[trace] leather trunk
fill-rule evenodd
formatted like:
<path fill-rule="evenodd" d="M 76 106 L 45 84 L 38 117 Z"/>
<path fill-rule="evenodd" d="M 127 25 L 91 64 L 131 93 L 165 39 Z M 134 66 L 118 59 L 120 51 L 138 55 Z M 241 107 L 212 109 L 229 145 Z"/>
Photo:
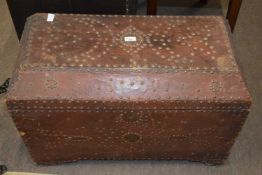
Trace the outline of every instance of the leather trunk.
<path fill-rule="evenodd" d="M 47 14 L 35 14 L 28 19 L 21 42 L 21 47 L 16 69 L 13 76 L 7 99 L 7 105 L 18 130 L 35 162 L 39 164 L 53 164 L 76 161 L 84 159 L 126 159 L 130 160 L 139 159 L 173 159 L 199 161 L 214 164 L 221 164 L 226 159 L 233 144 L 248 114 L 251 102 L 250 96 L 242 77 L 234 55 L 228 29 L 223 17 L 217 16 L 154 16 L 76 15 L 56 14 L 53 21 L 47 21 Z"/>

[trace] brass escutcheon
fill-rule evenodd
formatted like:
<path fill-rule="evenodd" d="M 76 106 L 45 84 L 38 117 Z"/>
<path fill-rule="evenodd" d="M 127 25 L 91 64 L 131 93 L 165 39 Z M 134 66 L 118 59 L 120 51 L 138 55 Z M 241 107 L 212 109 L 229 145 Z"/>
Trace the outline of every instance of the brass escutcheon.
<path fill-rule="evenodd" d="M 140 138 L 140 136 L 138 134 L 134 133 L 128 133 L 124 135 L 124 139 L 128 142 L 133 142 L 133 143 L 138 141 Z"/>

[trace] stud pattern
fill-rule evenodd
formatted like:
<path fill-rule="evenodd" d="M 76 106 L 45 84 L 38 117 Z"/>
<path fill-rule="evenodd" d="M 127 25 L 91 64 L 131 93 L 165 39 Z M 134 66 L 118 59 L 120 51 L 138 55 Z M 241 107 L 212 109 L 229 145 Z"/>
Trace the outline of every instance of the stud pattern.
<path fill-rule="evenodd" d="M 72 115 L 69 113 L 73 111 L 57 110 L 53 110 L 47 113 L 45 110 L 41 110 L 30 112 L 26 110 L 13 114 L 14 120 L 17 124 L 17 127 L 28 146 L 35 143 L 42 143 L 42 149 L 49 153 L 42 157 L 45 163 L 51 162 L 54 158 L 59 157 L 60 152 L 64 147 L 67 150 L 81 150 L 84 156 L 76 157 L 73 160 L 79 160 L 86 156 L 84 159 L 124 159 L 118 152 L 126 153 L 126 159 L 130 159 L 134 158 L 139 159 L 179 159 L 179 156 L 170 156 L 169 151 L 182 149 L 181 145 L 191 145 L 191 147 L 207 150 L 210 149 L 219 151 L 225 147 L 229 147 L 233 144 L 233 140 L 221 132 L 221 125 L 230 125 L 230 121 L 242 125 L 245 120 L 245 114 L 240 111 L 229 113 L 224 110 L 216 111 L 190 110 L 185 113 L 180 110 L 176 111 L 172 110 L 167 111 L 161 110 L 151 111 L 153 110 L 142 110 L 128 111 L 115 110 L 99 111 L 105 116 L 98 116 L 95 110 L 90 110 L 77 111 Z M 191 160 L 196 159 L 207 160 L 200 156 L 198 150 L 179 155 L 181 159 L 187 159 Z M 130 123 L 124 121 L 121 114 L 126 114 L 133 113 L 140 116 L 138 121 Z M 91 153 L 87 150 L 91 149 L 88 145 L 96 145 L 96 150 Z M 240 128 L 238 127 L 231 131 L 231 134 L 235 135 L 239 132 Z M 155 155 L 154 148 L 155 147 L 162 151 L 161 155 Z M 39 151 L 37 147 L 33 147 L 31 154 L 37 154 Z M 214 153 L 207 157 L 221 158 L 219 154 Z M 110 150 L 108 153 L 103 155 L 99 150 Z M 191 118 L 196 115 L 202 116 L 199 119 L 195 118 Z M 32 132 L 32 128 L 37 125 L 39 127 Z M 66 153 L 68 155 L 74 155 L 74 151 Z M 209 121 L 212 121 L 209 126 L 204 123 Z M 68 129 L 68 124 L 73 122 Z M 71 161 L 71 159 L 66 158 L 66 160 Z M 56 127 L 49 128 L 53 125 Z M 151 155 L 147 154 L 152 151 Z"/>
<path fill-rule="evenodd" d="M 220 17 L 204 17 L 200 16 L 196 17 L 191 16 L 173 17 L 170 16 L 154 17 L 153 16 L 146 18 L 142 16 L 103 16 L 79 15 L 75 16 L 61 15 L 56 14 L 56 20 L 52 23 L 47 23 L 43 16 L 36 16 L 30 27 L 28 46 L 26 51 L 26 56 L 28 60 L 23 66 L 25 68 L 40 67 L 45 67 L 49 68 L 56 67 L 75 67 L 79 68 L 86 67 L 104 69 L 111 68 L 151 68 L 177 70 L 184 70 L 195 71 L 199 70 L 206 71 L 229 71 L 234 72 L 238 71 L 234 59 L 228 38 L 222 33 L 218 33 L 217 30 L 224 31 L 224 25 L 221 21 Z M 135 37 L 136 42 L 126 42 L 124 37 Z M 150 26 L 150 23 L 155 25 Z M 212 27 L 217 25 L 217 28 Z"/>

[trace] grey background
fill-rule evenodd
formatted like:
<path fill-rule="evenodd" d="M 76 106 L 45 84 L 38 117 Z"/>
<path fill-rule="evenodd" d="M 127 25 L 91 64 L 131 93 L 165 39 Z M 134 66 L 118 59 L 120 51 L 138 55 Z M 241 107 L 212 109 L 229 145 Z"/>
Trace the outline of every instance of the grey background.
<path fill-rule="evenodd" d="M 56 166 L 38 166 L 33 163 L 21 139 L 18 134 L 6 109 L 4 101 L 6 95 L 0 95 L 0 164 L 6 164 L 11 171 L 22 171 L 59 174 L 85 174 L 100 175 L 104 174 L 125 175 L 123 174 L 149 175 L 164 174 L 162 175 L 175 174 L 184 175 L 199 174 L 203 175 L 207 174 L 254 175 L 262 175 L 262 138 L 261 136 L 262 130 L 261 126 L 262 122 L 262 107 L 261 103 L 262 99 L 262 31 L 262 0 L 244 0 L 233 36 L 236 52 L 238 58 L 239 64 L 242 69 L 253 99 L 253 103 L 250 115 L 232 149 L 228 160 L 221 166 L 209 166 L 199 163 L 195 163 L 183 161 L 84 161 Z M 0 0 L 0 82 L 3 82 L 6 78 L 11 76 L 19 45 L 5 0 Z M 227 0 L 209 0 L 209 4 L 201 9 L 195 0 L 179 0 L 175 1 L 167 0 L 161 0 L 160 7 L 158 13 L 170 15 L 173 14 L 225 14 L 227 4 Z M 140 0 L 140 2 L 138 14 L 145 14 L 145 4 L 144 0 Z M 171 8 L 170 4 L 175 5 Z"/>

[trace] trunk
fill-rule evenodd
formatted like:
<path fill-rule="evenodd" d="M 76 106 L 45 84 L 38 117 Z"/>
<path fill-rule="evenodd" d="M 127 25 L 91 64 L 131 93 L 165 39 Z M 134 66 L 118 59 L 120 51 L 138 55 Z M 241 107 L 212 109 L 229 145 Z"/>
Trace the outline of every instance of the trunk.
<path fill-rule="evenodd" d="M 15 123 L 33 158 L 38 164 L 52 164 L 75 161 L 83 159 L 181 159 L 219 164 L 228 156 L 229 151 L 247 116 L 251 102 L 249 94 L 238 67 L 233 53 L 228 30 L 222 17 L 212 16 L 172 16 L 158 16 L 154 17 L 136 16 L 74 15 L 56 14 L 53 22 L 47 22 L 47 14 L 36 14 L 28 19 L 21 43 L 21 50 L 7 100 L 7 104 Z"/>

